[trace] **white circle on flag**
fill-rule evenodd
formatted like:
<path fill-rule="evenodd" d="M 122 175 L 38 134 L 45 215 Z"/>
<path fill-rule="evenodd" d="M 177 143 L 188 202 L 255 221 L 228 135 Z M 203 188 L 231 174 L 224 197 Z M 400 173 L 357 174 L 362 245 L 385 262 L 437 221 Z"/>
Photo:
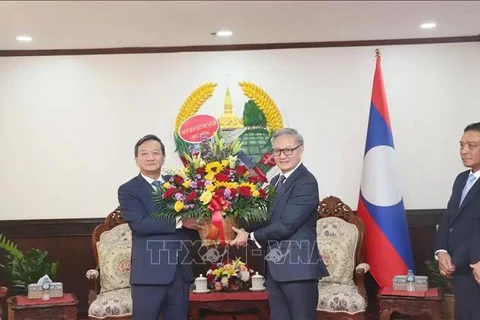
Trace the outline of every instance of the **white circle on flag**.
<path fill-rule="evenodd" d="M 365 156 L 362 176 L 361 189 L 362 195 L 366 200 L 374 205 L 381 206 L 391 206 L 401 202 L 402 196 L 398 186 L 398 172 L 396 168 L 395 155 L 395 150 L 389 146 L 382 145 L 370 149 Z"/>

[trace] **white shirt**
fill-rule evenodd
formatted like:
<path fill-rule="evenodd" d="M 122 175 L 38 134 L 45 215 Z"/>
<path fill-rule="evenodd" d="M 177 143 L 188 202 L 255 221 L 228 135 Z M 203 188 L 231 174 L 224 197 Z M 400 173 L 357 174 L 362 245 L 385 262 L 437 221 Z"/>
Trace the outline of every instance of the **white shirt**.
<path fill-rule="evenodd" d="M 142 173 L 141 172 L 142 177 L 151 185 L 154 190 L 156 189 L 154 185 L 152 183 L 155 181 L 159 181 L 163 183 L 165 182 L 165 181 L 161 175 L 160 176 L 158 180 L 155 180 L 147 176 L 146 176 Z M 180 217 L 176 217 L 176 229 L 178 229 L 182 228 L 183 223 Z"/>
<path fill-rule="evenodd" d="M 477 170 L 477 171 L 473 173 L 471 170 L 468 177 L 467 178 L 467 182 L 469 176 L 473 174 L 475 178 L 470 189 L 471 189 L 480 177 L 480 170 Z M 438 260 L 438 253 L 443 252 L 448 253 L 447 250 L 444 249 L 440 249 L 436 251 L 434 255 L 436 260 Z"/>
<path fill-rule="evenodd" d="M 302 163 L 301 160 L 297 165 L 296 167 L 289 171 L 285 173 L 281 173 L 285 178 L 286 179 L 282 182 L 285 183 L 289 177 Z M 254 232 L 251 232 L 249 235 L 250 239 L 254 241 L 258 248 L 261 248 L 261 246 L 256 240 L 254 236 Z M 279 179 L 277 180 L 277 184 L 280 180 L 280 176 Z"/>

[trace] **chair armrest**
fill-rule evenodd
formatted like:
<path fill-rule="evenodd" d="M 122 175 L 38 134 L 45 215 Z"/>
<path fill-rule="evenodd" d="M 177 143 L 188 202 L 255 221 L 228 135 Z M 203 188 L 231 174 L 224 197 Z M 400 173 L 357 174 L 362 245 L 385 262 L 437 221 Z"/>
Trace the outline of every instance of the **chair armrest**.
<path fill-rule="evenodd" d="M 360 263 L 360 264 L 356 266 L 355 270 L 363 269 L 365 274 L 366 273 L 370 270 L 370 268 L 369 264 L 365 263 Z"/>
<path fill-rule="evenodd" d="M 97 294 L 99 292 L 99 288 L 100 284 L 99 283 L 99 279 L 100 275 L 98 270 L 96 269 L 91 269 L 86 272 L 86 278 L 89 279 L 89 288 L 88 301 L 88 305 L 89 305 L 94 301 L 96 300 Z"/>
<path fill-rule="evenodd" d="M 364 297 L 365 301 L 367 301 L 367 295 L 366 291 L 364 278 L 367 271 L 368 272 L 370 268 L 370 266 L 366 263 L 362 263 L 358 265 L 355 267 L 354 282 L 357 287 L 358 291 L 362 297 Z"/>

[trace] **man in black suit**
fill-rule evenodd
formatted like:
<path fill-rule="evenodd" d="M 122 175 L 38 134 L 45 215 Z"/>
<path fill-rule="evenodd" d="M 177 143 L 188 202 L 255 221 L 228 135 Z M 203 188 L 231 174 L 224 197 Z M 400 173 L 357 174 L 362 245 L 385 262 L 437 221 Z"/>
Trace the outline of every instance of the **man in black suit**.
<path fill-rule="evenodd" d="M 267 266 L 266 271 L 266 282 L 269 295 L 269 302 L 272 320 L 316 320 L 316 309 L 318 301 L 318 280 L 329 274 L 320 256 L 316 239 L 316 225 L 318 213 L 319 197 L 317 181 L 301 162 L 304 146 L 303 138 L 295 129 L 285 128 L 273 133 L 273 153 L 275 162 L 282 173 L 272 179 L 271 184 L 276 186 L 277 194 L 270 210 L 271 216 L 270 221 L 265 225 L 249 233 L 243 229 L 232 228 L 238 235 L 229 245 L 246 245 L 248 240 L 254 241 L 258 246 L 266 249 Z"/>
<path fill-rule="evenodd" d="M 463 164 L 470 169 L 459 174 L 454 182 L 451 196 L 446 211 L 443 216 L 437 232 L 435 257 L 438 259 L 440 271 L 445 276 L 452 277 L 455 295 L 455 308 L 456 320 L 469 320 L 480 319 L 480 286 L 475 279 L 475 273 L 480 280 L 480 182 L 478 182 L 480 175 L 480 123 L 474 123 L 466 127 L 460 142 L 460 153 Z"/>
<path fill-rule="evenodd" d="M 161 168 L 165 160 L 165 147 L 159 138 L 153 135 L 147 135 L 140 139 L 136 144 L 134 149 L 135 161 L 140 170 L 140 174 L 118 188 L 118 196 L 121 215 L 128 223 L 132 233 L 132 254 L 130 279 L 133 305 L 133 320 L 158 320 L 161 313 L 163 320 L 187 320 L 189 293 L 189 285 L 193 278 L 191 266 L 183 261 L 188 261 L 188 251 L 183 244 L 187 238 L 183 228 L 194 229 L 198 227 L 194 218 L 175 223 L 162 219 L 151 217 L 157 210 L 153 200 L 153 193 L 157 185 L 166 181 L 161 175 Z"/>

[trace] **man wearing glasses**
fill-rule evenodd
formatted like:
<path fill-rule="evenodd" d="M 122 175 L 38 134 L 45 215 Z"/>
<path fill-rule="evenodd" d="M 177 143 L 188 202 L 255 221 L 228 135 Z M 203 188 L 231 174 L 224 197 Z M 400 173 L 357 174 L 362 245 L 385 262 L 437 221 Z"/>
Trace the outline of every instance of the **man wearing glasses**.
<path fill-rule="evenodd" d="M 319 201 L 318 185 L 316 179 L 301 162 L 304 146 L 303 138 L 295 129 L 283 128 L 273 134 L 273 153 L 275 162 L 282 173 L 272 179 L 271 184 L 276 186 L 277 194 L 270 210 L 271 218 L 267 224 L 249 233 L 243 229 L 232 228 L 238 235 L 229 245 L 246 245 L 249 239 L 266 250 L 267 267 L 266 272 L 266 282 L 272 319 L 279 320 L 315 320 L 318 297 L 318 279 L 329 275 L 327 270 L 319 254 L 316 239 L 316 230 L 317 212 Z"/>

